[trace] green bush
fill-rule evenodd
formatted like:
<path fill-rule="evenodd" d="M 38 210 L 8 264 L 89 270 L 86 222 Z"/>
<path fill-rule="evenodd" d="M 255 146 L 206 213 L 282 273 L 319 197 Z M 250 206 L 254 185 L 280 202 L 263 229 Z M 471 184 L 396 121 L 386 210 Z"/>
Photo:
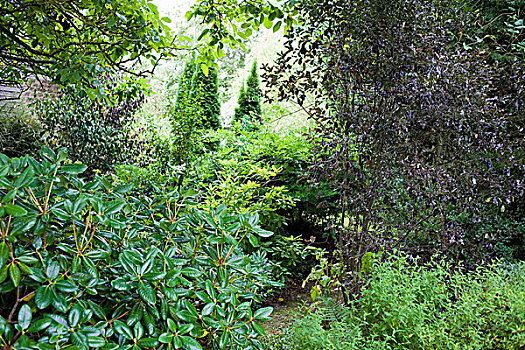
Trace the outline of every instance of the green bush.
<path fill-rule="evenodd" d="M 343 307 L 331 299 L 323 298 L 316 312 L 305 316 L 280 336 L 274 336 L 267 341 L 269 349 L 467 349 L 523 349 L 525 343 L 525 264 L 505 265 L 500 263 L 482 267 L 471 273 L 450 270 L 450 264 L 434 262 L 421 266 L 404 256 L 392 256 L 383 261 L 375 261 L 370 274 L 369 285 L 362 292 L 361 298 L 353 302 L 347 307 Z"/>
<path fill-rule="evenodd" d="M 246 254 L 247 248 L 257 245 L 258 237 L 268 237 L 273 233 L 259 228 L 258 215 L 249 213 L 237 214 L 229 212 L 225 206 L 202 210 L 196 208 L 191 197 L 182 197 L 176 191 L 152 193 L 148 196 L 134 192 L 130 184 L 113 186 L 108 179 L 95 176 L 94 181 L 86 182 L 77 177 L 88 167 L 75 163 L 67 163 L 64 148 L 57 153 L 45 147 L 41 153 L 43 161 L 38 162 L 29 156 L 11 159 L 0 153 L 0 344 L 7 349 L 53 349 L 57 348 L 84 349 L 95 347 L 110 349 L 168 348 L 199 349 L 205 346 L 221 349 L 262 348 L 257 336 L 264 333 L 258 322 L 268 319 L 273 309 L 255 307 L 263 291 L 274 285 L 267 259 L 262 254 Z"/>
<path fill-rule="evenodd" d="M 235 213 L 254 212 L 259 213 L 261 226 L 276 233 L 257 249 L 264 251 L 270 258 L 274 273 L 283 282 L 293 274 L 302 274 L 310 268 L 314 251 L 304 241 L 304 237 L 289 237 L 293 234 L 302 234 L 309 238 L 312 233 L 306 230 L 294 230 L 299 227 L 296 223 L 316 213 L 320 219 L 325 212 L 315 201 L 321 197 L 316 196 L 320 189 L 311 189 L 305 178 L 308 165 L 307 159 L 311 158 L 309 145 L 300 134 L 292 133 L 288 135 L 266 132 L 230 131 L 221 130 L 215 133 L 215 138 L 220 141 L 216 150 L 196 159 L 190 166 L 185 188 L 199 193 L 198 197 L 202 207 L 214 207 L 224 203 Z M 301 199 L 306 195 L 310 196 L 313 203 L 308 210 L 303 208 L 310 206 Z"/>
<path fill-rule="evenodd" d="M 0 152 L 12 157 L 19 157 L 28 154 L 36 154 L 41 146 L 41 139 L 42 129 L 38 121 L 24 113 L 19 109 L 14 109 L 12 112 L 0 111 Z"/>
<path fill-rule="evenodd" d="M 98 100 L 89 98 L 84 91 L 67 88 L 62 92 L 61 97 L 38 100 L 34 100 L 32 106 L 34 114 L 39 118 L 45 133 L 44 140 L 48 146 L 54 149 L 66 147 L 69 155 L 73 161 L 79 161 L 87 165 L 90 171 L 99 170 L 104 172 L 112 170 L 116 164 L 129 158 L 135 147 L 135 142 L 131 128 L 134 118 L 134 113 L 142 105 L 143 95 L 132 98 L 123 97 L 119 90 L 112 90 L 110 98 L 115 100 L 111 106 L 106 100 Z M 105 89 L 111 89 L 112 83 L 107 81 Z"/>

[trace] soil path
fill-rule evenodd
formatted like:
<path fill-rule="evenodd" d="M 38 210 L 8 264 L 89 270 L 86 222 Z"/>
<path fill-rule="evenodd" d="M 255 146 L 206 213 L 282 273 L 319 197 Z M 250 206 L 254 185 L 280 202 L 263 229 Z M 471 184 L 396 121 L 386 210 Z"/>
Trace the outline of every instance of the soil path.
<path fill-rule="evenodd" d="M 304 312 L 304 306 L 312 302 L 310 295 L 310 286 L 305 286 L 305 289 L 301 287 L 302 280 L 297 281 L 291 281 L 280 293 L 270 300 L 268 301 L 267 305 L 273 307 L 274 309 L 271 320 L 263 323 L 262 325 L 267 335 L 275 334 L 279 334 L 296 320 L 300 312 Z"/>

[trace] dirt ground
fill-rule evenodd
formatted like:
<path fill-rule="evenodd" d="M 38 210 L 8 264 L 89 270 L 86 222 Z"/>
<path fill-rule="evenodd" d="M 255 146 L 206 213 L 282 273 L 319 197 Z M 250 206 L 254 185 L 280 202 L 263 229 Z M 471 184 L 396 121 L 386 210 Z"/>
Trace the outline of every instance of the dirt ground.
<path fill-rule="evenodd" d="M 272 314 L 272 320 L 263 323 L 262 325 L 267 335 L 281 333 L 285 328 L 293 323 L 297 318 L 299 314 L 305 310 L 304 306 L 311 303 L 310 292 L 311 287 L 307 285 L 303 289 L 301 285 L 302 280 L 291 281 L 276 295 L 272 299 L 268 300 L 265 306 L 271 306 L 275 309 Z"/>

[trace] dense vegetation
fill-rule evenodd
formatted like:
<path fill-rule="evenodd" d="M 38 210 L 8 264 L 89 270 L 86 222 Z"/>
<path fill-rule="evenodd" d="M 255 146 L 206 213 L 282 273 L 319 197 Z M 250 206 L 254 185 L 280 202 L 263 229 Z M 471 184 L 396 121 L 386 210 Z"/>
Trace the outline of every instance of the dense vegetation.
<path fill-rule="evenodd" d="M 276 4 L 257 1 L 228 2 L 198 1 L 186 17 L 201 32 L 197 39 L 168 27 L 152 1 L 59 3 L 11 1 L 0 8 L 0 69 L 4 72 L 2 83 L 21 86 L 29 75 L 39 74 L 62 86 L 58 96 L 35 98 L 27 108 L 0 116 L 0 345 L 5 349 L 425 349 L 520 349 L 525 347 L 525 251 L 524 44 L 523 1 L 411 0 L 305 1 Z M 305 285 L 312 300 L 289 328 L 264 336 L 263 323 L 272 317 L 272 302 L 289 283 Z M 264 64 L 259 78 L 257 57 L 235 54 L 235 50 L 251 47 L 261 27 L 276 31 L 285 28 L 284 46 L 273 64 Z M 179 67 L 153 88 L 163 97 L 153 100 L 142 77 L 169 57 Z M 239 94 L 231 93 L 232 72 L 246 66 L 246 72 L 238 73 Z M 281 126 L 285 118 L 302 120 L 299 127 Z M 300 112 L 288 110 L 291 102 Z"/>

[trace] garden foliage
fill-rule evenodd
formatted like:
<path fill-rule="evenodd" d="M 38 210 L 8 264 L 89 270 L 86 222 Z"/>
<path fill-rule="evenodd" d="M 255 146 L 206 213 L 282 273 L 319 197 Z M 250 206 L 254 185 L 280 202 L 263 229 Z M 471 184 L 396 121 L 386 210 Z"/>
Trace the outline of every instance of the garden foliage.
<path fill-rule="evenodd" d="M 273 235 L 259 226 L 257 213 L 231 213 L 224 205 L 204 210 L 196 209 L 191 197 L 180 196 L 177 191 L 142 194 L 136 193 L 129 184 L 112 185 L 108 179 L 96 176 L 88 183 L 78 177 L 88 166 L 69 162 L 63 148 L 56 153 L 47 147 L 41 150 L 42 163 L 28 156 L 12 159 L 0 154 L 0 341 L 4 348 L 25 348 L 54 349 L 60 347 L 117 349 L 122 348 L 178 348 L 193 350 L 208 346 L 220 349 L 262 348 L 257 336 L 264 333 L 259 323 L 269 318 L 272 308 L 256 308 L 261 294 L 274 284 L 266 257 L 260 254 L 247 254 L 248 248 L 256 247 L 259 238 Z"/>
<path fill-rule="evenodd" d="M 218 130 L 221 126 L 220 114 L 221 112 L 219 97 L 218 84 L 218 71 L 214 68 L 207 68 L 207 72 L 206 75 L 201 67 L 197 66 L 194 71 L 193 77 L 191 83 L 191 87 L 189 97 L 197 102 L 197 106 L 201 109 L 202 117 L 199 123 L 200 128 Z"/>
<path fill-rule="evenodd" d="M 50 148 L 57 149 L 66 146 L 70 158 L 74 161 L 79 161 L 87 165 L 90 171 L 97 170 L 105 172 L 114 169 L 115 165 L 129 158 L 136 146 L 133 133 L 132 126 L 135 117 L 134 113 L 139 109 L 143 102 L 143 94 L 132 97 L 118 89 L 111 81 L 107 80 L 106 91 L 115 102 L 110 105 L 104 100 L 92 99 L 87 96 L 84 91 L 71 87 L 64 89 L 59 97 L 33 100 L 32 108 L 43 129 L 43 140 Z"/>
<path fill-rule="evenodd" d="M 499 262 L 486 267 L 479 267 L 475 272 L 466 274 L 460 271 L 453 271 L 448 263 L 434 262 L 422 266 L 405 256 L 389 256 L 385 261 L 377 260 L 368 272 L 369 284 L 362 292 L 360 299 L 352 302 L 347 308 L 330 298 L 320 299 L 315 312 L 309 311 L 281 334 L 266 339 L 267 349 L 280 350 L 399 349 L 467 349 L 471 350 L 498 349 L 522 349 L 525 345 L 525 265 L 521 264 L 507 265 Z"/>
<path fill-rule="evenodd" d="M 360 0 L 350 3 L 343 1 L 306 1 L 297 6 L 305 22 L 288 34 L 285 49 L 274 67 L 268 67 L 266 75 L 282 99 L 293 99 L 303 107 L 318 124 L 313 137 L 315 161 L 314 171 L 319 180 L 329 180 L 333 189 L 339 193 L 340 217 L 337 224 L 344 262 L 349 268 L 348 285 L 359 288 L 361 260 L 366 253 L 397 247 L 428 256 L 437 249 L 457 259 L 467 259 L 470 263 L 499 255 L 519 257 L 519 248 L 523 243 L 523 200 L 525 165 L 523 114 L 523 70 L 510 71 L 487 61 L 483 49 L 471 50 L 458 31 L 469 32 L 474 26 L 479 12 L 466 10 L 464 1 L 420 0 L 397 0 L 392 2 Z"/>

